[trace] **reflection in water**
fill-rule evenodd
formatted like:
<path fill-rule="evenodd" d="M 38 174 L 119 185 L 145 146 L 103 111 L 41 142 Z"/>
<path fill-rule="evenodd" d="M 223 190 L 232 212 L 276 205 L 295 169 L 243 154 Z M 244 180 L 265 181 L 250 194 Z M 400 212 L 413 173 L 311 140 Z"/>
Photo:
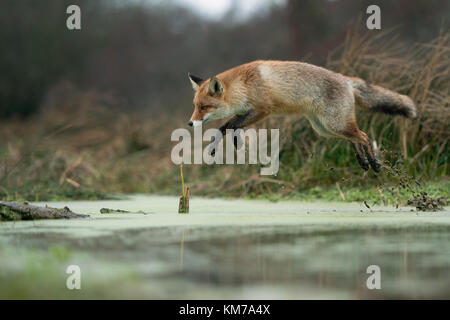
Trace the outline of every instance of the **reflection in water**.
<path fill-rule="evenodd" d="M 450 298 L 450 235 L 448 227 L 429 224 L 396 227 L 332 224 L 312 225 L 289 226 L 190 226 L 118 231 L 108 236 L 83 238 L 58 238 L 59 244 L 64 245 L 83 255 L 86 264 L 102 262 L 101 268 L 113 270 L 116 264 L 126 265 L 135 270 L 138 285 L 153 293 L 146 298 L 221 299 L 240 299 L 365 298 Z M 26 242 L 35 247 L 41 246 L 46 251 L 53 242 L 52 234 L 28 235 L 15 235 L 13 239 L 23 246 Z M 370 275 L 366 273 L 368 265 L 378 265 L 381 270 L 381 290 L 369 290 L 365 284 Z"/>
<path fill-rule="evenodd" d="M 308 290 L 327 292 L 341 292 L 352 298 L 450 298 L 450 283 L 448 275 L 450 264 L 450 234 L 442 229 L 434 230 L 430 227 L 386 231 L 374 229 L 358 230 L 323 230 L 319 232 L 305 232 L 304 228 L 270 228 L 256 232 L 241 231 L 234 236 L 220 236 L 221 228 L 211 234 L 211 230 L 192 229 L 193 237 L 187 241 L 183 230 L 181 246 L 181 261 L 183 268 L 181 274 L 171 275 L 194 283 L 212 286 L 217 290 L 223 287 L 232 287 L 240 290 L 254 286 L 286 288 L 292 298 L 308 296 Z M 367 275 L 366 270 L 369 265 L 377 265 L 381 268 L 382 290 L 369 290 L 366 286 Z"/>
<path fill-rule="evenodd" d="M 184 243 L 185 233 L 185 229 L 183 229 L 182 232 L 182 236 L 180 246 L 180 269 L 182 272 L 183 268 L 183 264 L 184 250 Z"/>

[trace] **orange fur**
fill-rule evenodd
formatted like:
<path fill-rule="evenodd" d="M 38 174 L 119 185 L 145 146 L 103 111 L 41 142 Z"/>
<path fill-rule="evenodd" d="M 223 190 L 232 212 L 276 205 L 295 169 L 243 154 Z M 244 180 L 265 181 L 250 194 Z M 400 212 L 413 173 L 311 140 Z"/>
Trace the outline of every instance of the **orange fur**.
<path fill-rule="evenodd" d="M 274 114 L 290 114 L 295 113 L 304 115 L 310 122 L 314 129 L 322 136 L 348 139 L 354 143 L 357 152 L 361 150 L 361 144 L 366 150 L 370 163 L 375 170 L 373 153 L 367 135 L 357 127 L 355 112 L 355 106 L 387 113 L 398 114 L 412 118 L 416 117 L 416 108 L 414 102 L 408 97 L 375 85 L 371 85 L 358 78 L 347 77 L 323 68 L 305 63 L 290 61 L 268 61 L 258 60 L 230 69 L 204 81 L 197 77 L 189 75 L 195 92 L 194 103 L 194 110 L 190 124 L 201 124 L 211 119 L 234 117 L 222 127 L 233 128 L 248 126 Z"/>

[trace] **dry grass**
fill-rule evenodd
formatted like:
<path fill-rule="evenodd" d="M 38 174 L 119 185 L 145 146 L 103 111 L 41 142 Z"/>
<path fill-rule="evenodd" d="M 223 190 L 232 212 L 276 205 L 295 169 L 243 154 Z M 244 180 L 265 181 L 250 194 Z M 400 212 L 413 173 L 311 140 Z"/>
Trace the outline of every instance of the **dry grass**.
<path fill-rule="evenodd" d="M 1 126 L 1 134 L 4 139 L 0 149 L 0 198 L 24 198 L 32 200 L 58 197 L 91 198 L 105 197 L 107 193 L 149 192 L 156 176 L 171 166 L 167 155 L 170 151 L 170 136 L 165 124 L 170 121 L 146 121 L 151 118 L 120 112 L 114 106 L 114 101 L 111 97 L 91 92 L 81 92 L 69 85 L 65 84 L 53 89 L 45 103 L 41 114 L 26 121 L 9 121 Z M 164 131 L 168 136 L 164 137 Z"/>
<path fill-rule="evenodd" d="M 163 115 L 156 119 L 150 115 L 134 114 L 120 112 L 114 107 L 116 103 L 112 97 L 92 92 L 83 92 L 64 83 L 48 95 L 39 115 L 26 121 L 12 120 L 0 125 L 0 199 L 98 198 L 111 193 L 161 192 L 174 194 L 180 190 L 178 168 L 170 162 L 170 135 L 173 129 L 185 126 L 186 119 L 176 115 Z M 358 114 L 358 123 L 381 148 L 380 155 L 388 168 L 402 160 L 402 171 L 421 180 L 448 179 L 450 95 L 450 33 L 442 33 L 432 42 L 408 47 L 397 41 L 392 32 L 382 33 L 373 38 L 352 30 L 342 46 L 331 53 L 327 61 L 328 68 L 350 76 L 357 76 L 382 86 L 411 96 L 419 105 L 419 119 L 415 121 L 364 112 Z M 316 186 L 364 186 L 368 184 L 382 185 L 393 181 L 392 170 L 385 169 L 381 175 L 364 177 L 354 157 L 350 143 L 326 140 L 317 136 L 304 119 L 290 117 L 265 121 L 260 127 L 280 128 L 280 170 L 277 177 L 260 177 L 258 166 L 185 166 L 185 176 L 193 194 L 244 196 L 272 195 L 285 196 Z"/>

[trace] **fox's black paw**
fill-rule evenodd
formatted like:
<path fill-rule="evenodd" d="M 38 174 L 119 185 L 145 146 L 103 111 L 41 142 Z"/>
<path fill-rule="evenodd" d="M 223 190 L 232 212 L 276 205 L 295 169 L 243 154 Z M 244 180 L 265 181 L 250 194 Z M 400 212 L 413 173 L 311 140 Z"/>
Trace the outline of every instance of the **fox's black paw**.
<path fill-rule="evenodd" d="M 360 164 L 362 168 L 364 171 L 368 171 L 369 169 L 369 163 L 367 162 Z"/>
<path fill-rule="evenodd" d="M 357 159 L 359 164 L 364 171 L 368 171 L 369 169 L 369 163 L 366 158 L 361 156 L 357 153 L 356 156 Z"/>
<path fill-rule="evenodd" d="M 376 160 L 372 160 L 372 161 L 369 159 L 370 164 L 373 170 L 377 173 L 379 173 L 381 171 L 381 167 L 380 163 Z"/>

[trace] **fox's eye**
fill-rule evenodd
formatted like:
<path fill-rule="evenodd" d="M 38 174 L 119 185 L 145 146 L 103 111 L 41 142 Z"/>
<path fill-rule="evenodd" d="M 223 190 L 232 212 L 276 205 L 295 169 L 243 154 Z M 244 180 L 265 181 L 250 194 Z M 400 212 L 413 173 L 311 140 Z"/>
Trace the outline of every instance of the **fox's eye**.
<path fill-rule="evenodd" d="M 205 110 L 207 109 L 207 106 L 201 106 L 201 108 L 200 109 L 204 111 Z"/>

